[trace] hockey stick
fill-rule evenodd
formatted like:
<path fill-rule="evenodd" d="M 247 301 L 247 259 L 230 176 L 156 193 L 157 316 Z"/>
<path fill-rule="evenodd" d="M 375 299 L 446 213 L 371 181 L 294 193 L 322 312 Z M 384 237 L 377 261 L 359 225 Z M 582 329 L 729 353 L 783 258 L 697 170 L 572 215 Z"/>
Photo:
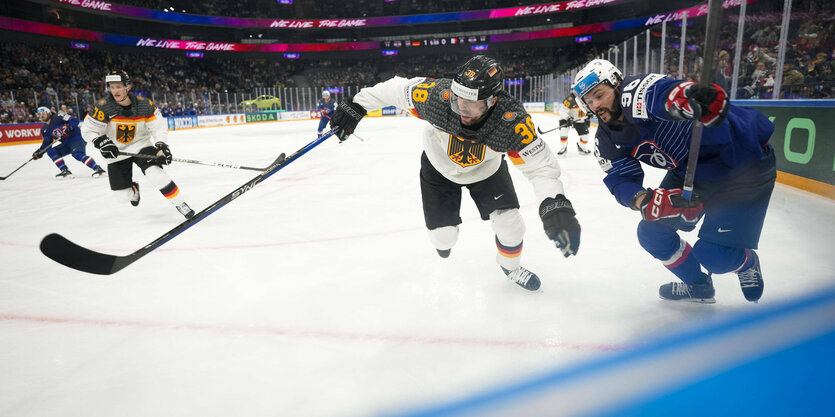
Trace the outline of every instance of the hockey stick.
<path fill-rule="evenodd" d="M 22 168 L 30 162 L 34 160 L 34 157 L 30 157 L 30 159 L 25 162 L 9 174 L 6 176 L 0 177 L 0 180 L 4 180 L 6 179 L 16 172 Z"/>
<path fill-rule="evenodd" d="M 121 270 L 172 239 L 251 189 L 264 180 L 277 172 L 324 141 L 335 133 L 336 128 L 327 132 L 321 137 L 309 143 L 290 156 L 285 159 L 277 160 L 263 172 L 220 199 L 150 243 L 128 255 L 120 256 L 106 254 L 87 249 L 72 242 L 59 234 L 50 234 L 44 237 L 39 245 L 42 253 L 51 259 L 63 265 L 77 270 L 94 274 L 109 275 Z"/>
<path fill-rule="evenodd" d="M 230 164 L 193 160 L 189 159 L 171 158 L 173 162 L 178 162 L 220 167 L 236 169 L 258 171 L 263 171 L 269 168 L 271 165 L 262 168 L 242 166 Z M 157 159 L 157 156 L 125 152 L 120 151 L 119 155 L 125 155 L 138 158 L 147 159 Z"/>
<path fill-rule="evenodd" d="M 566 120 L 568 119 L 560 119 L 560 124 L 556 127 L 545 131 L 541 130 L 539 126 L 537 126 L 537 132 L 541 135 L 560 129 L 564 127 L 570 127 L 571 123 Z M 566 122 L 565 124 L 562 122 Z"/>
<path fill-rule="evenodd" d="M 543 134 L 549 133 L 556 130 L 560 129 L 560 126 L 544 131 L 541 130 L 540 127 L 537 126 L 537 132 L 541 135 L 545 135 Z"/>
<path fill-rule="evenodd" d="M 709 0 L 709 8 L 707 18 L 703 65 L 701 69 L 699 86 L 710 86 L 712 81 L 714 61 L 714 55 L 721 21 L 722 5 L 722 0 Z M 691 100 L 690 106 L 694 113 L 694 125 L 692 133 L 686 172 L 682 190 L 682 197 L 690 202 L 694 185 L 695 171 L 698 159 L 703 129 L 703 125 L 701 121 L 701 110 L 699 105 Z"/>
<path fill-rule="evenodd" d="M 4 180 L 6 179 L 32 161 L 35 160 L 34 156 L 33 156 L 9 174 L 5 176 L 0 177 L 0 180 Z M 41 150 L 45 150 L 50 148 L 54 145 L 57 140 L 58 139 L 53 139 L 53 143 L 52 141 L 46 148 L 40 148 L 39 151 Z"/>

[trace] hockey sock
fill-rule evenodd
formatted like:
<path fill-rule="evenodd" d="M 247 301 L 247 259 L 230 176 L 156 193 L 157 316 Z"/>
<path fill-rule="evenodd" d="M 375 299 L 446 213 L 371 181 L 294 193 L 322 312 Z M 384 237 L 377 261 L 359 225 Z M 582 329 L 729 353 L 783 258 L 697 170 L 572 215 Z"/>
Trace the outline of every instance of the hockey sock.
<path fill-rule="evenodd" d="M 91 157 L 83 153 L 77 152 L 73 152 L 72 155 L 75 159 L 84 164 L 94 171 L 99 169 L 99 165 L 96 164 L 95 160 Z"/>
<path fill-rule="evenodd" d="M 429 230 L 429 234 L 430 240 L 436 249 L 441 250 L 449 250 L 455 245 L 458 235 L 458 226 L 445 226 Z"/>
<path fill-rule="evenodd" d="M 520 264 L 525 229 L 525 225 L 521 215 L 518 209 L 504 209 L 491 212 L 490 217 L 495 235 L 495 240 L 497 248 L 497 254 L 496 259 L 498 264 L 502 267 L 508 270 L 515 270 Z"/>
<path fill-rule="evenodd" d="M 641 246 L 655 258 L 661 261 L 663 265 L 682 281 L 688 284 L 701 283 L 706 276 L 701 270 L 699 258 L 692 253 L 692 247 L 685 241 L 681 239 L 675 231 L 667 227 L 653 222 L 641 221 L 638 228 L 638 236 Z"/>
<path fill-rule="evenodd" d="M 501 242 L 497 236 L 495 240 L 498 252 L 496 259 L 498 264 L 503 268 L 509 271 L 514 270 L 519 267 L 521 263 L 521 259 L 520 259 L 523 247 L 523 242 L 520 242 L 516 245 L 506 245 Z"/>
<path fill-rule="evenodd" d="M 154 186 L 158 188 L 163 195 L 174 205 L 178 206 L 184 202 L 183 198 L 180 195 L 178 187 L 163 170 L 163 169 L 157 166 L 151 166 L 146 169 L 145 174 Z"/>
<path fill-rule="evenodd" d="M 61 171 L 69 169 L 65 163 L 63 158 L 61 157 L 57 158 L 59 159 L 54 160 L 55 165 L 56 165 Z"/>
<path fill-rule="evenodd" d="M 707 270 L 715 274 L 721 274 L 730 272 L 734 272 L 748 268 L 753 265 L 754 261 L 749 249 L 729 247 L 709 242 L 700 239 L 694 246 L 694 251 Z"/>

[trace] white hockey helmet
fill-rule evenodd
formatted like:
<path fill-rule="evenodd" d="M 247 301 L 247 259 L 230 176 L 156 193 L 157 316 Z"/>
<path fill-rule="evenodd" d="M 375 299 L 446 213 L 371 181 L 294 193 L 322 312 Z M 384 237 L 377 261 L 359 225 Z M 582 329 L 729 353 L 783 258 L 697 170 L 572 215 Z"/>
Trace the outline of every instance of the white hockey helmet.
<path fill-rule="evenodd" d="M 330 93 L 328 90 L 324 90 L 322 93 L 322 97 L 324 98 L 326 97 L 330 97 L 331 94 Z"/>
<path fill-rule="evenodd" d="M 36 108 L 36 114 L 39 118 L 41 114 L 45 114 L 50 115 L 52 114 L 52 111 L 48 108 L 44 106 L 43 106 Z"/>
<path fill-rule="evenodd" d="M 576 98 L 577 105 L 586 113 L 593 114 L 587 106 L 582 97 L 602 82 L 608 84 L 615 89 L 623 78 L 622 72 L 610 62 L 604 59 L 596 59 L 591 61 L 581 70 L 577 73 L 572 87 L 572 91 Z"/>

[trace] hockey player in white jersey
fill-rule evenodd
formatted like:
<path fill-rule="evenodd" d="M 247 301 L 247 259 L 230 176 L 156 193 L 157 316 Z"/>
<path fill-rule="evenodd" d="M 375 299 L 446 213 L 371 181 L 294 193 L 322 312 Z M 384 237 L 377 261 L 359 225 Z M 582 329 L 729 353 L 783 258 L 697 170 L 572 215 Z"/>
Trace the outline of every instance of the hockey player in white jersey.
<path fill-rule="evenodd" d="M 172 155 L 166 142 L 168 125 L 165 120 L 150 100 L 137 96 L 130 92 L 131 84 L 129 76 L 125 71 L 115 70 L 106 75 L 105 81 L 110 94 L 98 103 L 85 119 L 81 132 L 85 140 L 91 141 L 109 163 L 108 170 L 111 190 L 124 194 L 133 206 L 138 206 L 140 200 L 139 183 L 132 181 L 133 164 L 137 165 L 148 179 L 177 209 L 186 218 L 194 217 L 194 212 L 183 199 L 177 186 L 161 167 L 171 163 Z M 120 154 L 124 152 L 143 154 L 153 158 L 141 158 Z"/>
<path fill-rule="evenodd" d="M 514 282 L 528 290 L 537 290 L 541 284 L 538 276 L 520 265 L 525 227 L 519 211 L 519 204 L 504 155 L 531 181 L 540 204 L 539 212 L 546 233 L 566 257 L 576 254 L 580 244 L 580 227 L 571 204 L 565 196 L 557 159 L 545 142 L 538 137 L 530 116 L 520 102 L 503 91 L 503 74 L 498 62 L 485 56 L 474 56 L 461 67 L 453 79 L 407 78 L 397 77 L 362 90 L 353 97 L 349 97 L 338 106 L 331 120 L 331 127 L 340 129 L 337 134 L 342 142 L 351 134 L 368 111 L 392 105 L 409 111 L 418 118 L 428 121 L 423 133 L 420 179 L 424 215 L 431 241 L 441 257 L 448 257 L 457 240 L 462 187 L 467 187 L 483 220 L 491 220 L 498 252 L 496 258 L 504 273 Z"/>
<path fill-rule="evenodd" d="M 567 146 L 570 129 L 573 127 L 578 136 L 578 140 L 577 147 L 579 152 L 583 154 L 590 154 L 591 151 L 588 144 L 589 138 L 589 131 L 590 121 L 587 114 L 580 108 L 576 102 L 573 92 L 567 96 L 560 107 L 559 111 L 560 119 L 560 135 L 561 147 L 557 154 L 564 155 L 567 151 Z"/>

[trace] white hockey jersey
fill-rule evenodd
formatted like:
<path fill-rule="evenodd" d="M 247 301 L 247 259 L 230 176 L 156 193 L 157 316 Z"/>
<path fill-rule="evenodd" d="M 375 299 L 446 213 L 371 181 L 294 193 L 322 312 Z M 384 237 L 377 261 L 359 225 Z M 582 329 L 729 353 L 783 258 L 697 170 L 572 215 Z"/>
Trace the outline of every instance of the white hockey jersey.
<path fill-rule="evenodd" d="M 387 81 L 363 89 L 353 97 L 353 101 L 369 111 L 392 105 L 407 110 L 413 115 L 431 123 L 423 130 L 423 146 L 429 161 L 445 177 L 453 182 L 464 185 L 484 180 L 494 174 L 500 166 L 502 155 L 507 154 L 512 163 L 524 174 L 533 185 L 538 201 L 564 193 L 564 187 L 559 179 L 560 171 L 558 160 L 544 141 L 538 137 L 530 116 L 520 102 L 503 91 L 497 94 L 498 100 L 488 117 L 477 131 L 470 131 L 461 125 L 459 116 L 452 111 L 449 102 L 451 96 L 450 79 L 407 78 L 395 77 Z"/>
<path fill-rule="evenodd" d="M 166 120 L 150 100 L 130 94 L 131 105 L 127 107 L 119 106 L 111 96 L 101 100 L 87 116 L 84 121 L 81 131 L 83 138 L 88 142 L 102 135 L 107 135 L 114 143 L 120 151 L 134 153 L 138 153 L 142 148 L 153 146 L 155 141 L 167 142 L 168 126 Z M 129 157 L 125 155 L 121 155 L 114 159 L 108 160 L 109 163 L 118 162 Z"/>

